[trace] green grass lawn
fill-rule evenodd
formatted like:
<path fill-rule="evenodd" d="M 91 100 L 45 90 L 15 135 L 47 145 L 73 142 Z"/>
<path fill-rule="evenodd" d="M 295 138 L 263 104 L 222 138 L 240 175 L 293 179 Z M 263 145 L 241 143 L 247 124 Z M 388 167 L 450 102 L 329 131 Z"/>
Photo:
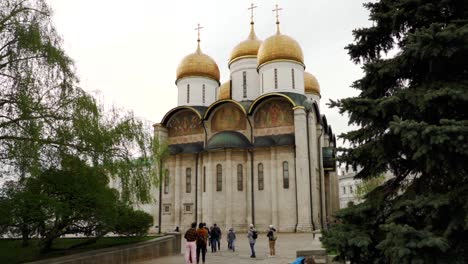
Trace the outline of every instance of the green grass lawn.
<path fill-rule="evenodd" d="M 128 244 L 149 240 L 158 237 L 156 236 L 146 236 L 144 237 L 106 237 L 99 239 L 96 243 L 73 249 L 68 249 L 72 246 L 87 241 L 83 238 L 61 238 L 56 240 L 53 245 L 52 250 L 53 251 L 40 255 L 38 246 L 39 242 L 37 239 L 32 239 L 29 246 L 25 248 L 21 247 L 22 242 L 21 240 L 13 239 L 0 239 L 0 263 L 20 263 L 42 259 L 46 258 L 57 257 L 91 250 L 104 248 Z"/>

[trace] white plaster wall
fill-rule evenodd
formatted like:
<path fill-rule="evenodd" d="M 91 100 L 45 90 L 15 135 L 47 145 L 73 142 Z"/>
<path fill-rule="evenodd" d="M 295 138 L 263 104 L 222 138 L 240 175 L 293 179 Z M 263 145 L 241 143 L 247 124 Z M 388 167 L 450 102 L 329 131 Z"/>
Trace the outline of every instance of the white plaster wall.
<path fill-rule="evenodd" d="M 232 99 L 239 101 L 250 100 L 255 100 L 260 94 L 260 84 L 259 75 L 257 71 L 257 58 L 246 58 L 233 62 L 230 66 L 230 71 L 232 83 L 231 87 L 232 91 Z M 245 98 L 243 91 L 243 74 L 244 70 L 246 73 L 247 93 Z"/>
<path fill-rule="evenodd" d="M 274 92 L 292 92 L 302 94 L 304 94 L 304 67 L 298 63 L 286 61 L 279 61 L 277 62 L 273 62 L 262 66 L 259 70 L 260 80 L 260 88 L 261 94 L 264 94 Z M 275 87 L 274 69 L 277 69 L 278 83 L 278 88 Z M 293 85 L 292 78 L 291 69 L 294 69 L 294 79 L 295 87 L 293 90 Z"/>
<path fill-rule="evenodd" d="M 319 107 L 320 110 L 320 96 L 316 94 L 311 93 L 307 93 L 305 94 L 307 98 L 311 100 L 312 102 L 316 102 Z"/>
<path fill-rule="evenodd" d="M 277 180 L 277 190 L 276 194 L 278 202 L 278 218 L 279 222 L 277 226 L 281 232 L 293 232 L 295 227 L 296 221 L 296 198 L 295 200 L 296 192 L 296 186 L 294 169 L 294 149 L 291 147 L 277 147 L 277 156 L 276 165 L 278 172 L 276 182 Z M 283 186 L 283 170 L 282 166 L 284 161 L 287 161 L 289 166 L 289 188 L 284 190 Z"/>
<path fill-rule="evenodd" d="M 226 176 L 228 172 L 225 157 L 225 151 L 221 150 L 219 151 L 215 151 L 211 154 L 212 156 L 212 162 L 210 170 L 210 179 L 212 186 L 211 190 L 212 194 L 211 198 L 213 203 L 212 211 L 212 215 L 211 222 L 206 224 L 211 225 L 215 223 L 222 229 L 225 229 L 226 209 L 225 205 L 226 201 Z M 219 163 L 222 167 L 222 190 L 217 192 L 216 187 L 217 174 L 216 168 Z"/>
<path fill-rule="evenodd" d="M 247 171 L 248 156 L 246 150 L 232 150 L 232 169 L 231 178 L 232 198 L 231 209 L 232 215 L 231 227 L 238 231 L 242 230 L 246 230 L 248 225 L 247 220 L 246 210 L 247 202 L 247 194 L 249 190 L 247 188 L 247 181 L 249 178 L 250 172 Z M 237 185 L 237 165 L 241 163 L 242 167 L 243 187 L 241 191 L 238 190 Z M 229 226 L 226 227 L 229 228 Z"/>
<path fill-rule="evenodd" d="M 166 161 L 166 165 L 169 170 L 169 178 L 170 176 L 168 191 L 167 195 L 164 192 L 164 187 L 163 185 L 162 204 L 163 204 L 162 209 L 163 210 L 162 215 L 162 224 L 161 231 L 166 232 L 173 231 L 175 227 L 175 208 L 174 204 L 175 192 L 175 178 L 174 180 L 175 172 L 175 156 L 170 156 Z M 169 203 L 170 207 L 170 212 L 165 214 L 164 209 L 164 205 Z M 157 196 L 156 199 L 159 199 L 159 196 Z"/>
<path fill-rule="evenodd" d="M 181 224 L 180 228 L 184 230 L 188 229 L 191 223 L 195 221 L 195 172 L 196 158 L 195 154 L 185 154 L 181 156 L 181 163 L 180 168 L 181 174 L 180 183 L 180 197 L 181 195 L 180 204 Z M 186 192 L 186 169 L 191 167 L 191 192 L 189 193 Z M 191 204 L 191 212 L 185 212 L 185 204 Z"/>
<path fill-rule="evenodd" d="M 254 156 L 254 189 L 255 211 L 255 223 L 257 230 L 261 231 L 265 231 L 272 222 L 271 215 L 271 193 L 270 189 L 271 183 L 271 175 L 273 175 L 276 168 L 276 166 L 273 166 L 274 162 L 271 161 L 271 154 L 269 148 L 261 148 L 259 149 L 255 149 Z M 263 163 L 264 190 L 259 190 L 258 181 L 258 163 Z"/>
<path fill-rule="evenodd" d="M 216 91 L 219 86 L 218 82 L 212 79 L 204 77 L 186 77 L 181 79 L 177 81 L 178 93 L 178 106 L 184 105 L 195 106 L 208 106 L 213 103 L 216 99 Z M 190 85 L 189 94 L 189 101 L 187 104 L 187 87 L 188 83 Z M 205 85 L 205 100 L 203 103 L 203 85 Z"/>

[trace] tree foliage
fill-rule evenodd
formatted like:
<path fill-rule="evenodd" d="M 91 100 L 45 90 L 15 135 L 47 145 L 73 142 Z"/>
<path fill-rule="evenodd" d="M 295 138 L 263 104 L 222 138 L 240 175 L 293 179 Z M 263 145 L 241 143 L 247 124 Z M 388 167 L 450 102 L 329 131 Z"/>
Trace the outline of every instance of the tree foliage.
<path fill-rule="evenodd" d="M 464 263 L 468 258 L 468 178 L 466 161 L 468 157 L 468 112 L 466 108 L 468 101 L 468 8 L 466 1 L 456 0 L 433 1 L 411 0 L 381 0 L 365 4 L 370 13 L 371 27 L 353 30 L 355 41 L 347 47 L 352 60 L 363 65 L 364 76 L 352 85 L 361 92 L 359 96 L 330 102 L 332 106 L 349 115 L 351 124 L 357 125 L 359 129 L 340 135 L 343 139 L 348 140 L 354 148 L 342 149 L 341 161 L 363 168 L 356 176 L 365 180 L 388 171 L 392 172 L 395 177 L 370 193 L 365 202 L 340 212 L 337 217 L 342 224 L 336 226 L 324 237 L 324 244 L 329 248 L 337 248 L 340 258 L 350 260 L 354 263 Z M 353 231 L 354 237 L 344 236 L 347 231 Z M 385 55 L 391 52 L 396 54 L 392 56 Z"/>
<path fill-rule="evenodd" d="M 385 180 L 385 176 L 384 175 L 380 175 L 380 176 L 369 178 L 361 182 L 357 185 L 355 194 L 358 199 L 363 200 L 364 200 L 366 195 L 379 186 L 383 184 Z"/>
<path fill-rule="evenodd" d="M 24 243 L 33 236 L 39 236 L 42 241 L 42 246 L 45 251 L 50 249 L 53 241 L 61 236 L 69 234 L 79 234 L 90 237 L 93 242 L 98 238 L 104 236 L 110 232 L 123 233 L 127 235 L 141 235 L 146 233 L 153 218 L 148 214 L 140 211 L 136 211 L 128 205 L 118 200 L 118 192 L 108 186 L 108 178 L 103 171 L 87 165 L 75 157 L 69 157 L 62 162 L 61 169 L 50 169 L 42 172 L 36 177 L 29 177 L 19 182 L 9 182 L 0 199 L 0 203 L 11 210 L 6 210 L 5 221 L 6 226 L 3 230 L 23 237 Z"/>
<path fill-rule="evenodd" d="M 80 88 L 74 70 L 73 61 L 69 58 L 61 47 L 61 40 L 54 28 L 51 19 L 51 11 L 44 0 L 5 0 L 0 2 L 0 166 L 2 176 L 9 176 L 18 179 L 37 175 L 48 168 L 59 168 L 64 156 L 74 156 L 104 171 L 107 176 L 120 178 L 122 199 L 126 201 L 150 201 L 150 188 L 155 181 L 154 175 L 149 172 L 150 163 L 134 162 L 138 158 L 145 160 L 151 159 L 151 139 L 149 127 L 134 117 L 132 113 L 114 108 L 107 110 L 90 95 Z"/>

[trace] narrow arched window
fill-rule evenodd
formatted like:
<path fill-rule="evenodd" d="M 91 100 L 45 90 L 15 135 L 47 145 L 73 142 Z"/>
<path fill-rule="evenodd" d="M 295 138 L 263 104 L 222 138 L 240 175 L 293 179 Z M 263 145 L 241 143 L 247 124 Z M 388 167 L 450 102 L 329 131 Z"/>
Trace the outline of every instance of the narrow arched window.
<path fill-rule="evenodd" d="M 278 89 L 278 74 L 277 69 L 274 69 L 274 81 L 275 89 Z"/>
<path fill-rule="evenodd" d="M 203 170 L 203 192 L 206 192 L 206 168 L 204 165 Z"/>
<path fill-rule="evenodd" d="M 218 192 L 222 191 L 222 168 L 221 164 L 218 164 L 216 168 L 216 191 L 218 191 Z"/>
<path fill-rule="evenodd" d="M 237 167 L 237 187 L 238 191 L 243 191 L 243 166 L 240 164 L 238 164 Z"/>
<path fill-rule="evenodd" d="M 203 84 L 202 89 L 202 100 L 204 104 L 205 102 L 205 84 Z"/>
<path fill-rule="evenodd" d="M 291 69 L 292 84 L 292 88 L 295 89 L 295 74 L 294 69 Z"/>
<path fill-rule="evenodd" d="M 169 182 L 169 170 L 167 170 L 166 175 L 164 177 L 164 194 L 168 194 Z"/>
<path fill-rule="evenodd" d="M 187 84 L 187 103 L 189 103 L 190 99 L 190 84 Z"/>
<path fill-rule="evenodd" d="M 285 161 L 283 163 L 283 188 L 288 189 L 289 187 L 289 172 L 288 163 L 289 162 Z"/>
<path fill-rule="evenodd" d="M 258 188 L 259 190 L 263 190 L 264 188 L 264 170 L 263 165 L 264 164 L 260 163 L 258 165 Z"/>
<path fill-rule="evenodd" d="M 186 193 L 191 193 L 191 168 L 187 168 L 186 171 Z"/>
<path fill-rule="evenodd" d="M 243 71 L 243 98 L 246 98 L 247 96 L 247 75 L 246 71 Z"/>

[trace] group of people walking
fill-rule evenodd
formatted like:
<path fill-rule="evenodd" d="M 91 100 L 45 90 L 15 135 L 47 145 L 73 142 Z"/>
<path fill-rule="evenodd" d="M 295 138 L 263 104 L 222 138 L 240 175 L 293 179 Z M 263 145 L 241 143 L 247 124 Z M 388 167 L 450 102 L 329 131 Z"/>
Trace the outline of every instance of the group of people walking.
<path fill-rule="evenodd" d="M 215 224 L 208 229 L 205 223 L 199 223 L 198 228 L 196 223 L 192 223 L 191 228 L 187 230 L 184 236 L 186 240 L 185 260 L 187 264 L 192 263 L 200 263 L 200 256 L 203 263 L 205 263 L 207 250 L 210 246 L 212 252 L 220 251 L 222 234 L 221 229 Z M 251 253 L 250 258 L 256 258 L 255 249 L 255 244 L 258 237 L 258 233 L 253 224 L 250 224 L 247 236 L 250 245 Z M 270 224 L 267 234 L 270 249 L 269 256 L 271 257 L 275 256 L 275 242 L 277 238 L 276 233 L 276 229 Z M 230 228 L 227 235 L 227 239 L 228 249 L 235 252 L 235 246 L 236 234 L 233 228 Z"/>

